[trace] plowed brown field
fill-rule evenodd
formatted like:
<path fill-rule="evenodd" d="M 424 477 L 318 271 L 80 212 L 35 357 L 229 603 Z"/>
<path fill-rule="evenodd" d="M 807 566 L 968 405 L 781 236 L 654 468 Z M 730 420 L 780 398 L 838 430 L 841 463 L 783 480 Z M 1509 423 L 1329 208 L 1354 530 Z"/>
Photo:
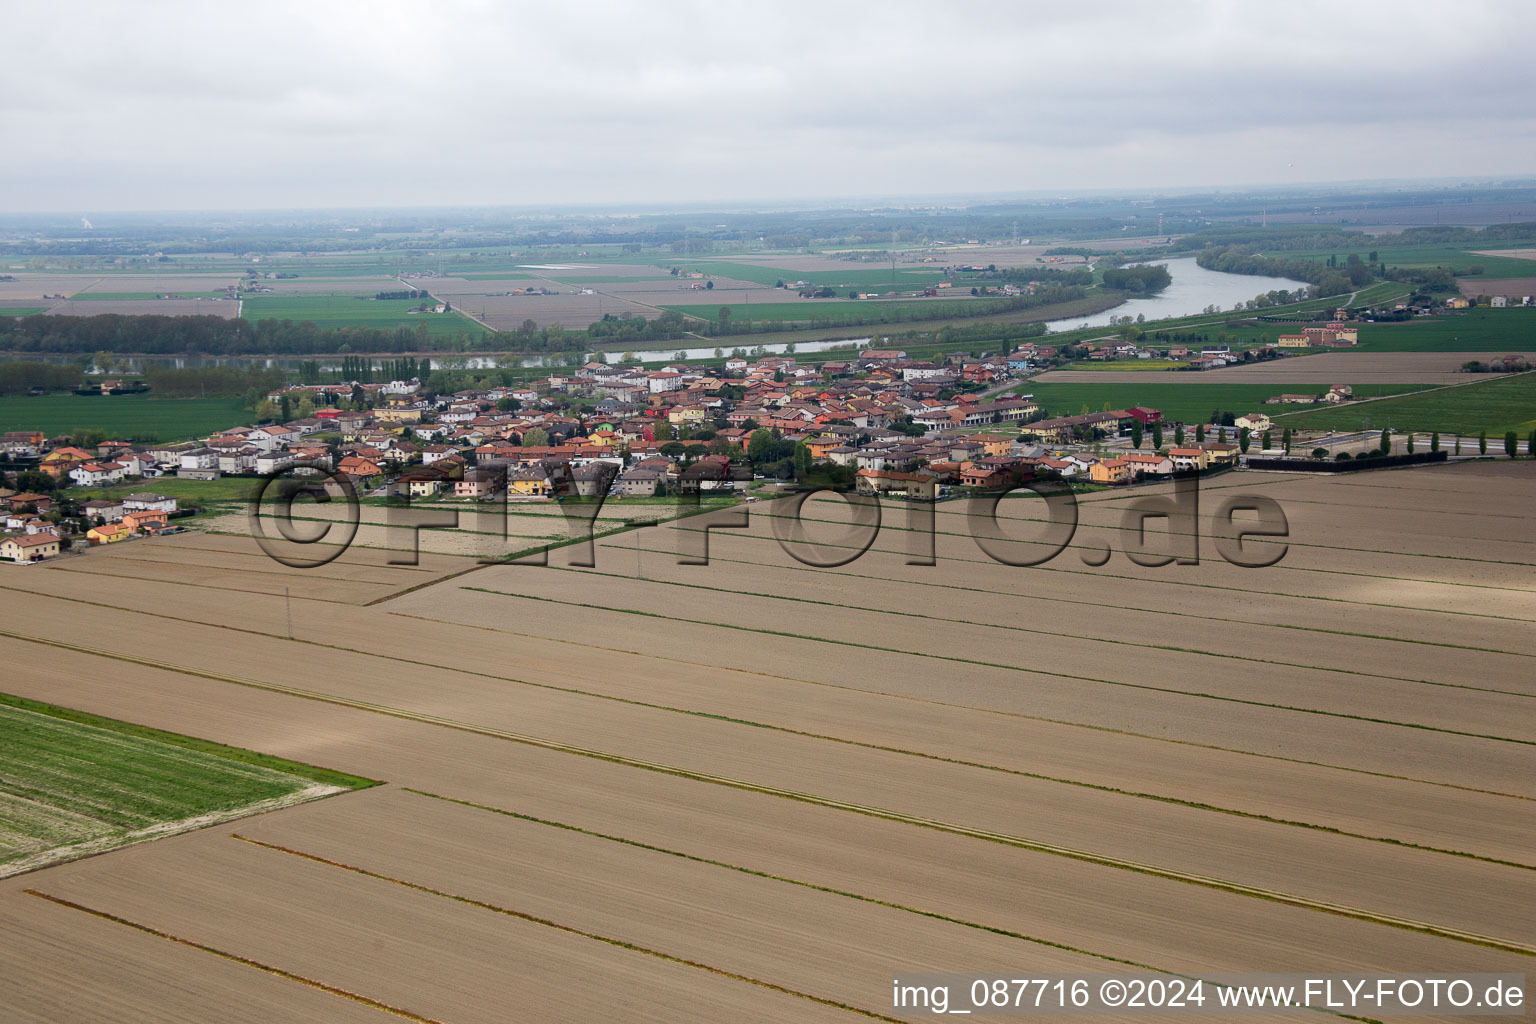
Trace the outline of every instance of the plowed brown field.
<path fill-rule="evenodd" d="M 1266 494 L 1282 504 L 1291 530 L 1284 559 L 1263 570 L 1229 565 L 1203 536 L 1200 564 L 1144 568 L 1125 557 L 1127 507 L 1164 486 L 1082 496 L 1073 544 L 1037 568 L 1000 565 L 977 548 L 961 503 L 936 506 L 935 566 L 908 565 L 908 510 L 889 503 L 870 551 L 840 568 L 813 568 L 789 556 L 773 536 L 779 503 L 748 505 L 748 528 L 711 530 L 709 566 L 677 564 L 707 516 L 599 539 L 594 567 L 491 565 L 427 549 L 417 567 L 390 566 L 384 549 L 354 548 L 319 570 L 279 567 L 243 537 L 199 533 L 125 544 L 28 568 L 0 566 L 0 646 L 7 691 L 384 780 L 386 785 L 0 882 L 0 1002 L 17 1020 L 118 1019 L 708 1020 L 888 1019 L 891 975 L 919 971 L 1475 971 L 1531 973 L 1536 897 L 1536 631 L 1536 471 L 1502 462 L 1330 477 L 1236 473 L 1205 482 L 1201 525 L 1228 494 Z M 1024 497 L 998 506 L 1008 553 L 1038 555 L 1042 504 Z M 807 506 L 820 538 L 844 532 L 835 504 Z"/>

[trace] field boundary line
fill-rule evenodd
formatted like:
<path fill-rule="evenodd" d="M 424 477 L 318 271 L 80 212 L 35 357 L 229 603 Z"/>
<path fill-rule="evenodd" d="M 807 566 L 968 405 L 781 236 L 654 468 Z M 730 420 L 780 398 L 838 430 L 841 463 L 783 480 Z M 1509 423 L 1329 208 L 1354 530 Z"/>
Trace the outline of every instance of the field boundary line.
<path fill-rule="evenodd" d="M 830 570 L 804 566 L 725 557 L 712 552 L 709 560 L 778 570 L 824 574 L 828 572 L 851 579 L 865 579 L 884 583 L 954 590 L 1025 600 L 1102 607 L 1101 603 L 1057 596 L 1047 597 L 1032 593 L 1004 591 L 985 588 L 851 572 L 842 567 Z M 1529 619 L 1405 605 L 1394 605 L 1315 595 L 1303 595 L 1268 591 L 1266 596 L 1300 600 L 1314 600 L 1399 611 L 1410 611 L 1527 623 Z M 1217 590 L 1232 593 L 1247 593 L 1239 588 L 1168 580 L 1156 580 L 1113 574 L 1061 569 L 1050 569 L 1074 575 Z M 1403 642 L 1431 644 L 1435 642 L 1271 622 L 1261 623 L 1272 627 L 1375 639 L 1399 640 Z M 1121 604 L 1119 610 L 1190 618 L 1190 613 Z M 1199 615 L 1202 620 L 1255 624 L 1254 620 L 1212 615 Z M 658 548 L 640 547 L 643 553 L 675 555 L 673 551 Z M 1522 653 L 1489 648 L 1468 648 L 1493 653 Z M 1036 570 L 1050 567 L 1034 566 Z M 633 579 L 646 577 L 622 577 Z"/>
<path fill-rule="evenodd" d="M 599 942 L 727 979 L 742 982 L 891 1024 L 906 1024 L 902 1020 L 870 1010 L 701 962 L 621 939 L 586 930 L 504 906 L 410 881 L 292 848 L 259 840 L 236 833 L 231 836 L 237 841 L 269 851 L 300 858 L 421 893 L 448 900 Z"/>
<path fill-rule="evenodd" d="M 61 641 L 32 639 L 0 630 L 0 635 L 205 679 L 487 737 L 661 774 L 873 817 L 1152 876 L 1414 931 L 1536 958 L 1536 947 L 1456 929 L 1447 928 L 1236 882 L 1121 859 L 910 814 L 750 782 L 509 731 L 478 726 L 448 718 L 286 686 L 179 667 L 124 654 L 99 652 Z"/>
<path fill-rule="evenodd" d="M 1082 729 L 1151 742 L 1164 743 L 1360 775 L 1520 801 L 1536 801 L 1533 797 L 1359 768 L 1135 732 L 1129 730 L 970 705 L 952 703 L 908 695 L 770 673 L 759 669 L 737 668 L 730 671 L 809 686 L 830 688 L 876 697 Z M 289 638 L 282 634 L 143 611 L 81 598 L 74 598 L 0 584 L 0 589 L 130 614 L 152 615 L 156 618 L 319 647 L 363 656 L 425 664 L 305 638 Z M 434 618 L 393 610 L 392 615 L 466 629 L 494 632 L 552 643 L 589 648 L 708 668 L 718 666 L 657 654 L 475 624 Z M 48 643 L 52 641 L 0 631 L 0 635 L 16 639 Z M 85 653 L 114 657 L 111 653 L 71 647 Z M 474 670 L 455 667 L 454 671 L 478 674 Z M 276 598 L 273 594 L 262 593 L 258 596 Z"/>
<path fill-rule="evenodd" d="M 1009 624 L 950 618 L 896 609 L 887 609 L 753 591 L 749 591 L 649 577 L 599 571 L 593 568 L 550 566 L 545 568 L 631 582 L 657 584 L 711 592 L 878 614 L 922 619 L 941 623 L 967 625 L 1069 639 L 1236 660 L 1313 671 L 1338 673 L 1410 684 L 1434 686 L 1531 699 L 1536 698 L 1536 694 L 1425 679 L 1419 679 L 1320 665 L 1288 662 L 1209 650 L 1130 641 Z M 1536 658 L 1536 654 L 1531 654 L 1456 644 L 1321 629 L 1315 631 L 1353 638 L 1408 643 L 1516 657 Z M 1215 621 L 1241 622 L 1268 627 L 1269 623 L 1211 617 Z M 1298 629 L 1306 627 L 1275 627 Z"/>
<path fill-rule="evenodd" d="M 1199 977 L 1187 974 L 1030 935 L 1000 926 L 988 925 L 834 887 L 667 848 L 631 838 L 599 832 L 576 825 L 402 786 L 403 792 L 484 812 L 503 816 L 714 867 L 911 914 L 1111 963 L 1194 980 Z M 1376 1022 L 1372 1019 L 1344 1014 L 1334 1014 L 1347 1019 Z"/>
<path fill-rule="evenodd" d="M 399 1007 L 271 965 L 186 938 L 54 895 L 28 887 L 23 892 L 56 905 L 120 925 L 251 968 L 333 995 L 421 1024 L 444 1024 L 436 1019 Z"/>
<path fill-rule="evenodd" d="M 952 655 L 941 655 L 754 627 L 706 622 L 637 609 L 621 608 L 547 597 L 536 597 L 486 588 L 462 586 L 458 589 L 517 599 L 686 623 L 690 625 L 752 633 L 783 638 L 963 664 L 1160 693 L 1172 696 L 1232 703 L 1295 713 L 1299 713 L 1513 744 L 1536 746 L 1536 740 L 1476 733 L 1411 722 L 1406 722 L 1336 711 L 1272 703 L 1216 694 L 1098 678 L 964 658 Z"/>

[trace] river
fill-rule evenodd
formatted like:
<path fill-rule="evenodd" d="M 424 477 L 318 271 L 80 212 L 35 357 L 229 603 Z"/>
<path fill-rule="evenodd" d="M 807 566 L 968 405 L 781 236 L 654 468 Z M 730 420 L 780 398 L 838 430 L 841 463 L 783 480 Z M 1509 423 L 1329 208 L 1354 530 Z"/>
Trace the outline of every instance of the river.
<path fill-rule="evenodd" d="M 1198 314 L 1211 304 L 1225 311 L 1260 294 L 1275 290 L 1294 291 L 1305 283 L 1282 278 L 1233 274 L 1202 269 L 1192 257 L 1154 262 L 1168 267 L 1173 282 L 1156 296 L 1130 300 L 1109 310 L 1091 316 L 1046 322 L 1049 331 L 1062 331 L 1085 327 L 1108 326 L 1112 317 L 1145 315 L 1147 321 Z M 666 362 L 682 351 L 684 362 L 713 357 L 718 350 L 728 354 L 737 349 L 750 353 L 781 354 L 789 343 L 770 341 L 771 335 L 747 335 L 721 340 L 717 345 L 632 351 L 634 356 L 646 363 Z M 305 357 L 191 356 L 125 357 L 116 372 L 137 373 L 146 362 L 181 368 L 258 365 L 296 370 Z M 431 368 L 455 367 L 485 369 L 509 364 L 509 357 L 446 354 L 429 357 Z M 846 349 L 853 353 L 872 339 L 864 337 L 794 343 L 796 352 L 807 353 Z M 518 366 L 535 367 L 550 365 L 542 355 L 518 359 Z M 339 369 L 340 356 L 314 356 L 324 369 Z M 71 363 L 73 356 L 29 355 L 18 358 Z M 886 330 L 899 331 L 923 328 L 921 323 L 889 325 Z M 628 350 L 603 350 L 608 361 L 618 361 Z"/>
<path fill-rule="evenodd" d="M 1274 277 L 1235 274 L 1208 270 L 1199 266 L 1193 257 L 1150 262 L 1168 268 L 1172 278 L 1171 284 L 1155 296 L 1130 300 L 1109 310 L 1083 318 L 1075 318 L 1046 322 L 1049 331 L 1062 331 L 1080 328 L 1108 326 L 1112 317 L 1144 315 L 1147 321 L 1200 314 L 1211 304 L 1223 312 L 1260 294 L 1278 290 L 1293 291 L 1306 286 L 1304 282 Z"/>

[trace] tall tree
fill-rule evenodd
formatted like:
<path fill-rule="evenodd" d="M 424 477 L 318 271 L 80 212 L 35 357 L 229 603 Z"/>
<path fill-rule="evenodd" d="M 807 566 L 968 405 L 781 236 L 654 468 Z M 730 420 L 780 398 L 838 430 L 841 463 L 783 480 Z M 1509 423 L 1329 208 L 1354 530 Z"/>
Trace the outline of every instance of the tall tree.
<path fill-rule="evenodd" d="M 1391 449 L 1391 441 L 1390 430 L 1384 428 L 1381 433 L 1380 438 L 1379 449 L 1384 454 L 1389 453 Z"/>
<path fill-rule="evenodd" d="M 1163 430 L 1161 420 L 1155 420 L 1152 425 L 1152 442 L 1154 450 L 1160 450 L 1163 445 Z"/>
<path fill-rule="evenodd" d="M 1479 451 L 1482 456 L 1487 454 L 1488 439 L 1486 429 L 1480 432 L 1479 439 Z"/>
<path fill-rule="evenodd" d="M 1282 443 L 1286 455 L 1290 455 L 1292 443 L 1292 431 L 1290 427 L 1285 427 L 1283 434 Z"/>
<path fill-rule="evenodd" d="M 1518 451 L 1518 436 L 1516 432 L 1512 430 L 1505 433 L 1504 445 L 1506 453 L 1509 458 L 1515 458 Z"/>
<path fill-rule="evenodd" d="M 1430 450 L 1432 453 L 1440 451 L 1440 436 L 1438 430 L 1432 433 L 1430 444 Z"/>
<path fill-rule="evenodd" d="M 1251 433 L 1248 427 L 1244 427 L 1239 430 L 1238 442 L 1241 453 L 1246 455 L 1250 447 L 1251 441 Z"/>
<path fill-rule="evenodd" d="M 1132 421 L 1131 432 L 1131 439 L 1133 447 L 1139 450 L 1142 446 L 1144 438 L 1142 422 L 1138 419 Z"/>

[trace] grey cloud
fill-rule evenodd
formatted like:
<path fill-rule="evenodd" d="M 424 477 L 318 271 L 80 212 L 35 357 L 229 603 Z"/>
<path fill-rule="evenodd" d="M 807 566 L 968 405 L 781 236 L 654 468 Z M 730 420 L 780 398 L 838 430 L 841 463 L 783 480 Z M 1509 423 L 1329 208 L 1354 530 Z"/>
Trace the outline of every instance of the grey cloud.
<path fill-rule="evenodd" d="M 443 202 L 631 201 L 1073 187 L 1136 187 L 1529 171 L 1536 156 L 1530 63 L 1522 49 L 1536 25 L 1536 7 L 1522 3 L 1164 3 L 1061 3 L 683 4 L 327 3 L 276 1 L 256 6 L 163 3 L 31 5 L 6 14 L 14 45 L 0 69 L 0 206 L 21 210 L 420 203 L 424 188 Z"/>

